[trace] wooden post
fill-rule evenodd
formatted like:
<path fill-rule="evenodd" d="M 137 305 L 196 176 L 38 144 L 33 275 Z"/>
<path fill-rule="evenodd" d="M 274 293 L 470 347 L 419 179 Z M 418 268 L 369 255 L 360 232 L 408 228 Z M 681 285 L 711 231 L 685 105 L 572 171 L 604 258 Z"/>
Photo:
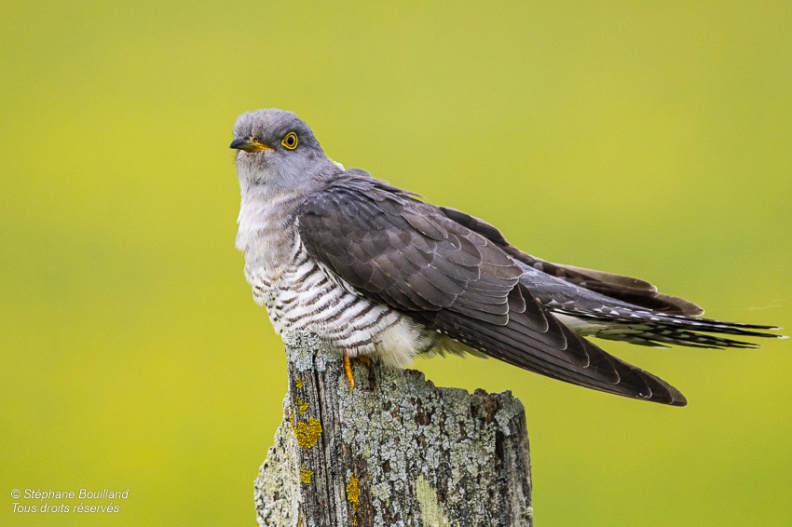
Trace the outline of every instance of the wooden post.
<path fill-rule="evenodd" d="M 530 462 L 524 407 L 510 393 L 488 394 L 481 389 L 470 395 L 463 389 L 437 388 L 418 371 L 390 369 L 353 360 L 356 387 L 350 391 L 339 354 L 322 349 L 310 336 L 296 336 L 285 342 L 289 368 L 289 391 L 284 402 L 284 417 L 254 486 L 258 525 L 284 527 L 357 526 L 532 526 Z"/>

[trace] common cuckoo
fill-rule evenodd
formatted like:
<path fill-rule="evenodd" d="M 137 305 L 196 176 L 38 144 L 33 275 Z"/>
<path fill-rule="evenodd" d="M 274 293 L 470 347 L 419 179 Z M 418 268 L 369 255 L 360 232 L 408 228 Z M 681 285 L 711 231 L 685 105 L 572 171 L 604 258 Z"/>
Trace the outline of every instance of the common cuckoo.
<path fill-rule="evenodd" d="M 668 383 L 605 352 L 584 337 L 591 336 L 649 346 L 681 345 L 706 348 L 753 348 L 757 345 L 724 336 L 775 337 L 776 327 L 701 319 L 702 309 L 689 301 L 663 294 L 643 280 L 542 260 L 516 249 L 493 225 L 455 209 L 434 206 L 359 169 L 346 170 L 326 156 L 310 128 L 289 111 L 266 109 L 241 115 L 235 124 L 233 143 L 242 197 L 236 246 L 245 253 L 245 274 L 257 303 L 265 305 L 275 330 L 283 336 L 293 332 L 311 333 L 346 357 L 371 356 L 388 365 L 403 366 L 419 353 L 482 354 L 549 377 L 612 394 L 679 406 L 687 404 L 683 395 Z"/>

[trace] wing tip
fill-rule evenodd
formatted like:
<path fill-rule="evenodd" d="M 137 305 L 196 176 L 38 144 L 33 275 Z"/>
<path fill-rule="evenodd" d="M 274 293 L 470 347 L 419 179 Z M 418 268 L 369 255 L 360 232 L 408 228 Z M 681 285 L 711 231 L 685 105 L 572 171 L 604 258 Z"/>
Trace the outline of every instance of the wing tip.
<path fill-rule="evenodd" d="M 664 393 L 658 393 L 654 392 L 647 397 L 640 395 L 637 397 L 647 401 L 671 406 L 682 407 L 687 406 L 688 402 L 685 396 L 675 388 L 663 382 Z"/>

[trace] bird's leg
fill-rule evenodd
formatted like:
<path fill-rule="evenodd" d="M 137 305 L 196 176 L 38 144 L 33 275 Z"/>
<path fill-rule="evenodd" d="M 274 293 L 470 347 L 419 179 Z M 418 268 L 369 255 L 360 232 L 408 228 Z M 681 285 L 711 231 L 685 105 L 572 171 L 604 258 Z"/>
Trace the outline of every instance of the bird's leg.
<path fill-rule="evenodd" d="M 350 392 L 354 389 L 355 384 L 351 364 L 352 358 L 344 351 L 343 358 L 344 370 L 348 381 L 350 385 Z M 362 355 L 355 357 L 355 359 L 365 364 L 367 367 L 371 367 L 372 361 L 369 357 Z"/>
<path fill-rule="evenodd" d="M 344 351 L 343 358 L 344 370 L 348 381 L 350 386 L 350 392 L 354 389 L 355 384 L 352 370 L 351 365 L 351 359 L 349 355 Z"/>

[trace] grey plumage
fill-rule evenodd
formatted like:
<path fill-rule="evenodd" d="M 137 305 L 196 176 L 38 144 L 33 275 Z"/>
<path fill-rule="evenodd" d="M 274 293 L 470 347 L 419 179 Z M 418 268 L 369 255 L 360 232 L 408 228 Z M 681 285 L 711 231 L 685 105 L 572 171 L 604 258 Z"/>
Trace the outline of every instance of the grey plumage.
<path fill-rule="evenodd" d="M 702 309 L 691 302 L 659 293 L 655 287 L 642 280 L 539 260 L 510 245 L 494 226 L 458 211 L 421 202 L 417 196 L 373 178 L 361 169 L 345 170 L 327 158 L 309 128 L 291 113 L 279 110 L 264 110 L 241 115 L 234 128 L 238 172 L 242 193 L 237 245 L 246 255 L 245 273 L 258 302 L 265 305 L 278 333 L 310 331 L 349 356 L 373 355 L 390 364 L 405 365 L 417 352 L 478 352 L 556 379 L 615 394 L 674 405 L 687 404 L 681 392 L 653 375 L 613 357 L 583 337 L 589 335 L 647 345 L 679 344 L 700 347 L 755 347 L 748 343 L 709 333 L 756 337 L 777 337 L 764 331 L 777 328 L 701 319 Z"/>

